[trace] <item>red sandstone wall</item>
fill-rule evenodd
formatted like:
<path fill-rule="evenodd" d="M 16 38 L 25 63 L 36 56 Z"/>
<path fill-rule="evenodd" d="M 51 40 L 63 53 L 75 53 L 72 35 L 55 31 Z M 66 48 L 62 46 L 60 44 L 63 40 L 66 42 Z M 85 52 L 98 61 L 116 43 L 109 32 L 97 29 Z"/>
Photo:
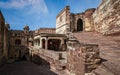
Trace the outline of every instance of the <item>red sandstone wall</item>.
<path fill-rule="evenodd" d="M 67 69 L 69 70 L 70 74 L 80 75 L 84 75 L 85 71 L 84 68 L 85 70 L 85 65 L 84 58 L 85 57 L 81 56 L 81 51 L 82 50 L 78 49 L 75 51 L 68 51 L 67 62 Z"/>

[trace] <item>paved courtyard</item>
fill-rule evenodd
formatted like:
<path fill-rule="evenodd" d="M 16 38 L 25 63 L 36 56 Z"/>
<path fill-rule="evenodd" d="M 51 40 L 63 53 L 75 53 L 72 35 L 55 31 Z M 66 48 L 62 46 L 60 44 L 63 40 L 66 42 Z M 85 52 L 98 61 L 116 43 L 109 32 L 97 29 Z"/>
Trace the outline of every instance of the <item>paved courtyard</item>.
<path fill-rule="evenodd" d="M 48 65 L 38 65 L 31 62 L 25 61 L 18 61 L 20 62 L 11 63 L 13 64 L 8 64 L 5 66 L 1 68 L 0 69 L 0 75 L 58 75 L 56 74 L 49 69 Z"/>

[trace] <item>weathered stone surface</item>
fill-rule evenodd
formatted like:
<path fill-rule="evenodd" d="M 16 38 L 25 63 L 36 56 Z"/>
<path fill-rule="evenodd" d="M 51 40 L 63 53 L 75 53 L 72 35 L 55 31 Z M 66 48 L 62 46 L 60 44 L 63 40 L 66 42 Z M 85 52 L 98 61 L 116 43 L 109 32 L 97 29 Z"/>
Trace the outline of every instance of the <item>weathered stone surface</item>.
<path fill-rule="evenodd" d="M 58 15 L 56 18 L 56 33 L 61 34 L 66 34 L 67 32 L 67 27 L 68 27 L 70 23 L 70 19 L 69 21 L 70 17 L 69 14 L 70 16 L 70 10 L 69 12 L 70 8 L 69 6 L 66 6 Z"/>
<path fill-rule="evenodd" d="M 96 9 L 95 13 L 93 13 L 93 19 L 94 23 L 95 31 L 99 32 L 105 35 L 115 34 L 120 33 L 120 12 L 119 14 L 120 10 L 119 7 L 120 9 L 120 1 L 118 0 L 105 0 L 107 1 L 102 1 L 101 5 Z"/>
<path fill-rule="evenodd" d="M 105 35 L 119 34 L 120 32 L 120 0 L 102 0 L 102 2 L 96 10 L 94 9 L 88 9 L 84 12 L 83 13 L 79 13 L 73 14 L 75 13 L 70 13 L 70 7 L 68 6 L 63 9 L 58 15 L 56 18 L 56 33 L 61 34 L 70 34 L 67 36 L 72 36 L 67 38 L 69 38 L 69 40 L 67 45 L 68 47 L 68 55 L 66 58 L 66 52 L 56 52 L 44 50 L 37 50 L 32 52 L 30 51 L 31 56 L 32 55 L 37 55 L 37 57 L 32 60 L 36 62 L 41 62 L 48 64 L 50 64 L 51 68 L 53 68 L 60 71 L 66 68 L 66 66 L 71 75 L 94 75 L 93 73 L 97 74 L 102 75 L 119 75 L 120 69 L 120 63 L 119 65 L 120 59 L 120 35 L 114 36 L 103 36 L 96 33 L 90 32 L 85 32 L 75 33 L 74 36 L 69 32 L 89 31 L 93 31 L 101 33 Z M 29 53 L 27 48 L 33 44 L 33 36 L 34 32 L 38 33 L 55 33 L 55 28 L 45 28 L 39 29 L 35 31 L 29 31 L 29 27 L 27 26 L 24 27 L 24 30 L 11 30 L 9 36 L 8 33 L 8 29 L 9 27 L 5 25 L 4 17 L 3 16 L 1 12 L 0 13 L 0 65 L 6 62 L 9 53 L 9 57 L 14 59 L 17 60 L 22 57 L 26 54 Z M 15 43 L 16 39 L 21 40 L 21 45 L 16 45 Z M 62 41 L 63 50 L 66 50 L 66 44 L 64 47 L 63 43 L 67 40 L 65 39 L 60 39 L 65 41 Z M 98 67 L 101 61 L 99 54 L 104 60 L 104 62 Z M 48 40 L 49 38 L 54 39 L 52 38 L 57 39 L 52 36 L 53 35 L 48 35 L 51 37 L 47 37 L 44 39 Z M 97 45 L 90 45 L 92 44 L 98 44 L 100 48 L 100 52 L 99 53 L 99 49 Z M 8 46 L 9 44 L 10 51 L 8 54 Z M 36 44 L 42 43 L 41 44 L 45 42 L 40 42 Z M 47 63 L 43 60 L 49 61 Z M 10 41 L 8 41 L 8 38 L 10 38 Z M 47 48 L 47 42 L 46 45 L 46 50 Z M 38 41 L 40 40 L 36 40 L 34 41 Z M 34 37 L 37 38 L 39 37 Z"/>
<path fill-rule="evenodd" d="M 65 69 L 67 61 L 67 56 L 66 51 L 60 51 L 62 52 L 58 51 L 60 52 L 54 51 L 53 51 L 42 49 L 38 49 L 40 50 L 32 50 L 30 51 L 32 55 L 33 58 L 31 59 L 36 62 L 41 63 L 41 62 L 40 58 L 45 60 L 46 61 L 50 63 L 51 68 L 57 70 L 61 70 Z M 34 56 L 40 57 L 36 59 L 35 59 Z M 60 59 L 61 58 L 63 59 Z M 39 61 L 36 61 L 37 60 Z"/>
<path fill-rule="evenodd" d="M 54 28 L 41 28 L 37 30 L 35 30 L 35 35 L 42 33 L 55 33 L 56 31 L 56 29 Z"/>
<path fill-rule="evenodd" d="M 85 75 L 83 74 L 92 72 L 92 70 L 96 69 L 100 63 L 99 50 L 97 45 L 83 45 L 85 46 L 81 46 L 81 47 L 76 49 L 73 51 L 74 50 L 70 50 L 68 51 L 67 64 L 67 69 L 71 72 L 69 73 L 74 73 L 76 75 Z"/>
<path fill-rule="evenodd" d="M 74 32 L 81 31 L 93 31 L 94 29 L 92 16 L 93 12 L 94 14 L 95 8 L 88 9 L 84 12 L 80 13 L 70 13 L 70 6 L 69 8 L 68 6 L 64 8 L 58 15 L 56 19 L 56 33 L 60 34 L 64 34 L 68 33 L 68 31 Z"/>
<path fill-rule="evenodd" d="M 101 34 L 100 34 L 93 32 L 83 32 L 79 33 L 74 33 L 74 35 L 78 41 L 82 43 L 97 44 L 99 45 L 100 56 L 103 60 L 104 61 L 100 64 L 104 66 L 105 67 L 98 67 L 95 71 L 97 74 L 102 75 L 110 75 L 108 74 L 113 75 L 119 75 L 120 71 L 120 62 L 119 64 L 120 60 L 120 55 L 119 57 L 120 53 L 120 43 L 119 39 L 120 41 L 120 37 L 119 35 L 115 36 L 104 36 Z M 99 62 L 99 59 L 97 59 L 93 62 L 96 63 L 97 63 L 98 60 Z M 92 49 L 87 50 L 90 51 L 92 51 Z"/>
<path fill-rule="evenodd" d="M 0 68 L 1 66 L 1 65 L 5 64 L 7 62 L 8 58 L 8 29 L 9 29 L 8 25 L 5 25 L 5 21 L 1 11 L 0 12 Z"/>

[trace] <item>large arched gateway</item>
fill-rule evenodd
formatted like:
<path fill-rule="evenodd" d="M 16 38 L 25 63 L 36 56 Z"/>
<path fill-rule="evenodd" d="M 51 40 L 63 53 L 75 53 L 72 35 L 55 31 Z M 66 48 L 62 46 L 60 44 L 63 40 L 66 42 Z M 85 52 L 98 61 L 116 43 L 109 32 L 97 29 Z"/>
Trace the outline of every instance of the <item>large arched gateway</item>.
<path fill-rule="evenodd" d="M 83 31 L 83 23 L 82 19 L 78 19 L 77 22 L 77 31 Z"/>

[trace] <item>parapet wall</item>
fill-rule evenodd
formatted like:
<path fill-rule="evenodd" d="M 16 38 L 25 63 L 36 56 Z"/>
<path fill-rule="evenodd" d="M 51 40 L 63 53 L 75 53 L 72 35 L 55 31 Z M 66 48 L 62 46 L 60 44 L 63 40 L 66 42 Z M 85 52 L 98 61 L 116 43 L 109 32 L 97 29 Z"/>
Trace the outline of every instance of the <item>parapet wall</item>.
<path fill-rule="evenodd" d="M 55 33 L 56 29 L 54 28 L 41 28 L 37 30 L 36 29 L 35 34 L 44 33 Z"/>
<path fill-rule="evenodd" d="M 120 0 L 102 0 L 102 2 L 99 7 L 98 7 L 93 15 L 93 19 L 94 23 L 95 31 L 99 32 L 105 35 L 108 35 L 120 33 Z"/>
<path fill-rule="evenodd" d="M 67 60 L 67 55 L 66 51 L 53 51 L 51 50 L 39 49 L 38 50 L 34 49 L 36 50 L 30 49 L 30 53 L 32 56 L 32 61 L 37 63 L 41 63 L 39 60 L 41 59 L 35 59 L 35 56 L 37 56 L 42 59 L 43 59 L 49 63 L 50 64 L 50 68 L 57 70 L 63 70 L 64 69 L 64 65 L 65 67 L 67 62 L 66 58 Z"/>

